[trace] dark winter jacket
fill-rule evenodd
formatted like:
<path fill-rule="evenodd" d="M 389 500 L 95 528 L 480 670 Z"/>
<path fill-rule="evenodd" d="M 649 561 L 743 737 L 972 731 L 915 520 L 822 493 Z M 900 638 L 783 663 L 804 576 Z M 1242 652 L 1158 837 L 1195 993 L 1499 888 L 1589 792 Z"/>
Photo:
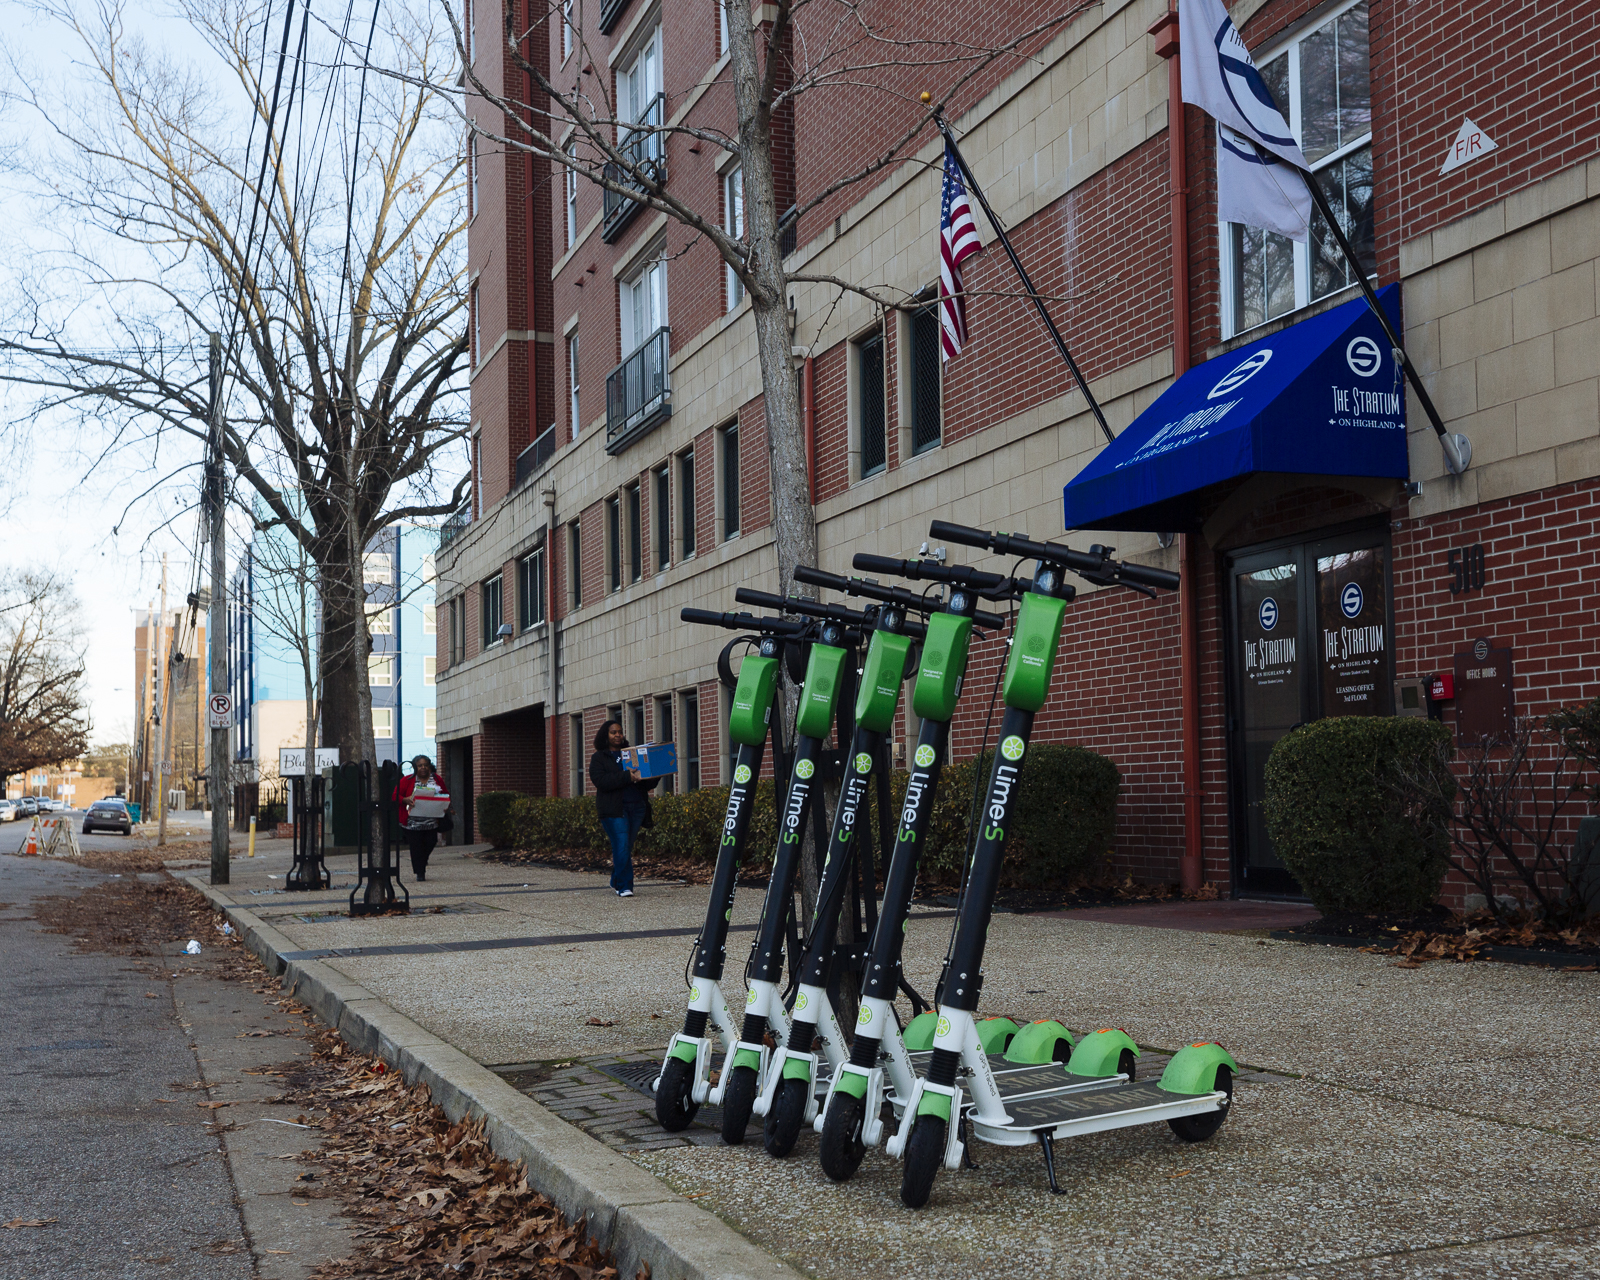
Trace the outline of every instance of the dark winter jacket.
<path fill-rule="evenodd" d="M 615 752 L 604 750 L 594 752 L 589 763 L 589 777 L 596 790 L 597 813 L 600 818 L 621 817 L 630 809 L 635 811 L 648 809 L 648 796 L 661 780 L 657 778 L 635 783 L 617 759 Z"/>

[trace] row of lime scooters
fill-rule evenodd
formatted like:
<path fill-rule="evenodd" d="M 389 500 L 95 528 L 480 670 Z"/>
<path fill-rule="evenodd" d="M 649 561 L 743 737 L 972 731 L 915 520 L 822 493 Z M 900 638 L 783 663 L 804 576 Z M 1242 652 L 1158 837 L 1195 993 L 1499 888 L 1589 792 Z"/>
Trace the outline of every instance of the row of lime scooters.
<path fill-rule="evenodd" d="M 927 1204 L 939 1168 L 961 1168 L 970 1137 L 1001 1145 L 1039 1145 L 1053 1191 L 1060 1193 L 1053 1144 L 1082 1134 L 1164 1120 L 1186 1142 L 1209 1138 L 1228 1115 L 1236 1063 L 1215 1043 L 1194 1043 L 1175 1054 L 1158 1079 L 1137 1080 L 1138 1045 L 1121 1029 L 1103 1028 L 1077 1037 L 1053 1019 L 1019 1027 L 1007 1018 L 978 1018 L 987 932 L 1034 719 L 1049 695 L 1064 618 L 1075 592 L 1066 575 L 1151 595 L 1178 585 L 1176 574 L 1112 559 L 1107 547 L 1071 548 L 934 520 L 930 537 L 1033 563 L 1031 576 L 1005 576 L 931 558 L 899 560 L 858 553 L 855 569 L 923 583 L 922 592 L 798 566 L 794 580 L 871 601 L 861 609 L 740 588 L 737 603 L 778 610 L 778 617 L 684 609 L 683 620 L 739 630 L 749 647 L 734 677 L 731 641 L 719 666 L 733 691 L 728 733 L 737 753 L 707 916 L 693 955 L 685 1026 L 670 1042 L 655 1087 L 656 1116 L 668 1131 L 686 1128 L 702 1104 L 721 1108 L 723 1140 L 740 1144 L 753 1116 L 762 1118 L 767 1152 L 786 1158 L 806 1125 L 818 1133 L 821 1166 L 836 1182 L 850 1179 L 871 1147 L 903 1162 L 901 1199 L 910 1208 Z M 894 998 L 903 985 L 902 950 L 935 797 L 975 632 L 1006 636 L 1009 652 L 998 689 L 1004 707 L 985 794 L 976 808 L 954 925 L 933 1009 L 900 1024 Z M 775 852 L 747 970 L 743 1017 L 737 1023 L 721 990 L 736 885 L 769 736 L 782 747 L 781 680 L 786 661 L 795 672 L 804 657 Z M 864 951 L 840 955 L 839 922 L 853 883 L 870 781 L 887 766 L 885 750 L 906 680 L 912 680 L 911 708 L 921 727 L 890 852 L 876 926 Z M 784 959 L 806 825 L 822 781 L 841 691 L 856 685 L 852 741 L 836 758 L 842 773 L 810 925 L 785 1000 Z M 848 1039 L 829 998 L 844 964 L 858 965 L 859 1015 Z M 1006 607 L 1009 619 L 979 606 Z"/>

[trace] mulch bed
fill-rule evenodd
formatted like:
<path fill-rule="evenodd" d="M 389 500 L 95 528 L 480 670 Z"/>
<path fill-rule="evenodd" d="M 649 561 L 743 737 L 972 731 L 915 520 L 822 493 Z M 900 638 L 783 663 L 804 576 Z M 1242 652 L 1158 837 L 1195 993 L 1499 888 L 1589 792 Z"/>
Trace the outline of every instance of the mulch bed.
<path fill-rule="evenodd" d="M 1119 883 L 1111 880 L 1084 883 L 1070 888 L 1002 888 L 996 893 L 995 911 L 1019 914 L 1065 910 L 1074 908 L 1145 904 L 1168 901 L 1214 901 L 1220 896 L 1216 885 L 1208 883 L 1196 891 L 1185 893 L 1177 884 L 1149 884 L 1134 881 L 1131 876 Z M 955 907 L 959 900 L 955 891 L 946 887 L 929 890 L 926 896 L 937 905 Z"/>
<path fill-rule="evenodd" d="M 1499 923 L 1483 913 L 1466 918 L 1439 905 L 1422 912 L 1389 914 L 1331 914 L 1290 929 L 1273 931 L 1274 939 L 1356 946 L 1375 953 L 1399 956 L 1401 968 L 1417 968 L 1430 959 L 1451 961 L 1492 960 L 1549 965 L 1572 971 L 1593 971 L 1600 960 L 1600 921 L 1564 930 L 1543 922 Z"/>

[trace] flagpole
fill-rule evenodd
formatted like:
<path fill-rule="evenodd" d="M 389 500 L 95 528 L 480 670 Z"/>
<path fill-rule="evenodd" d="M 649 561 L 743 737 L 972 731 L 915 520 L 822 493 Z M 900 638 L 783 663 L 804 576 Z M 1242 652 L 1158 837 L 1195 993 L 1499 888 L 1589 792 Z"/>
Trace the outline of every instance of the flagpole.
<path fill-rule="evenodd" d="M 1074 359 L 1026 272 L 1007 235 L 1004 225 L 993 211 L 960 150 L 948 124 L 936 106 L 931 111 L 935 122 L 953 154 L 970 190 L 977 198 L 1049 334 L 1076 381 L 1108 443 L 1115 438 L 1082 372 Z M 931 94 L 923 93 L 923 103 L 931 102 Z"/>
<path fill-rule="evenodd" d="M 1466 470 L 1471 460 L 1471 444 L 1465 435 L 1447 431 L 1433 402 L 1424 387 L 1404 348 L 1403 343 L 1380 304 L 1375 291 L 1334 214 L 1324 192 L 1312 174 L 1292 165 L 1301 175 L 1315 204 L 1332 232 L 1351 272 L 1355 275 L 1370 308 L 1382 327 L 1441 444 L 1448 470 L 1457 476 Z"/>

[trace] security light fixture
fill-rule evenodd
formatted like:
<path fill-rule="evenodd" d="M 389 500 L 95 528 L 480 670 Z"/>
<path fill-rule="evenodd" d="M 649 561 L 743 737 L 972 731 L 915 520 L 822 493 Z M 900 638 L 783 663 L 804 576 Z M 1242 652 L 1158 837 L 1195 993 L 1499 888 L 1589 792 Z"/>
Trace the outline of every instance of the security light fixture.
<path fill-rule="evenodd" d="M 512 624 L 508 623 L 502 623 L 498 628 L 496 635 L 502 641 L 508 641 L 514 634 L 514 628 Z"/>

